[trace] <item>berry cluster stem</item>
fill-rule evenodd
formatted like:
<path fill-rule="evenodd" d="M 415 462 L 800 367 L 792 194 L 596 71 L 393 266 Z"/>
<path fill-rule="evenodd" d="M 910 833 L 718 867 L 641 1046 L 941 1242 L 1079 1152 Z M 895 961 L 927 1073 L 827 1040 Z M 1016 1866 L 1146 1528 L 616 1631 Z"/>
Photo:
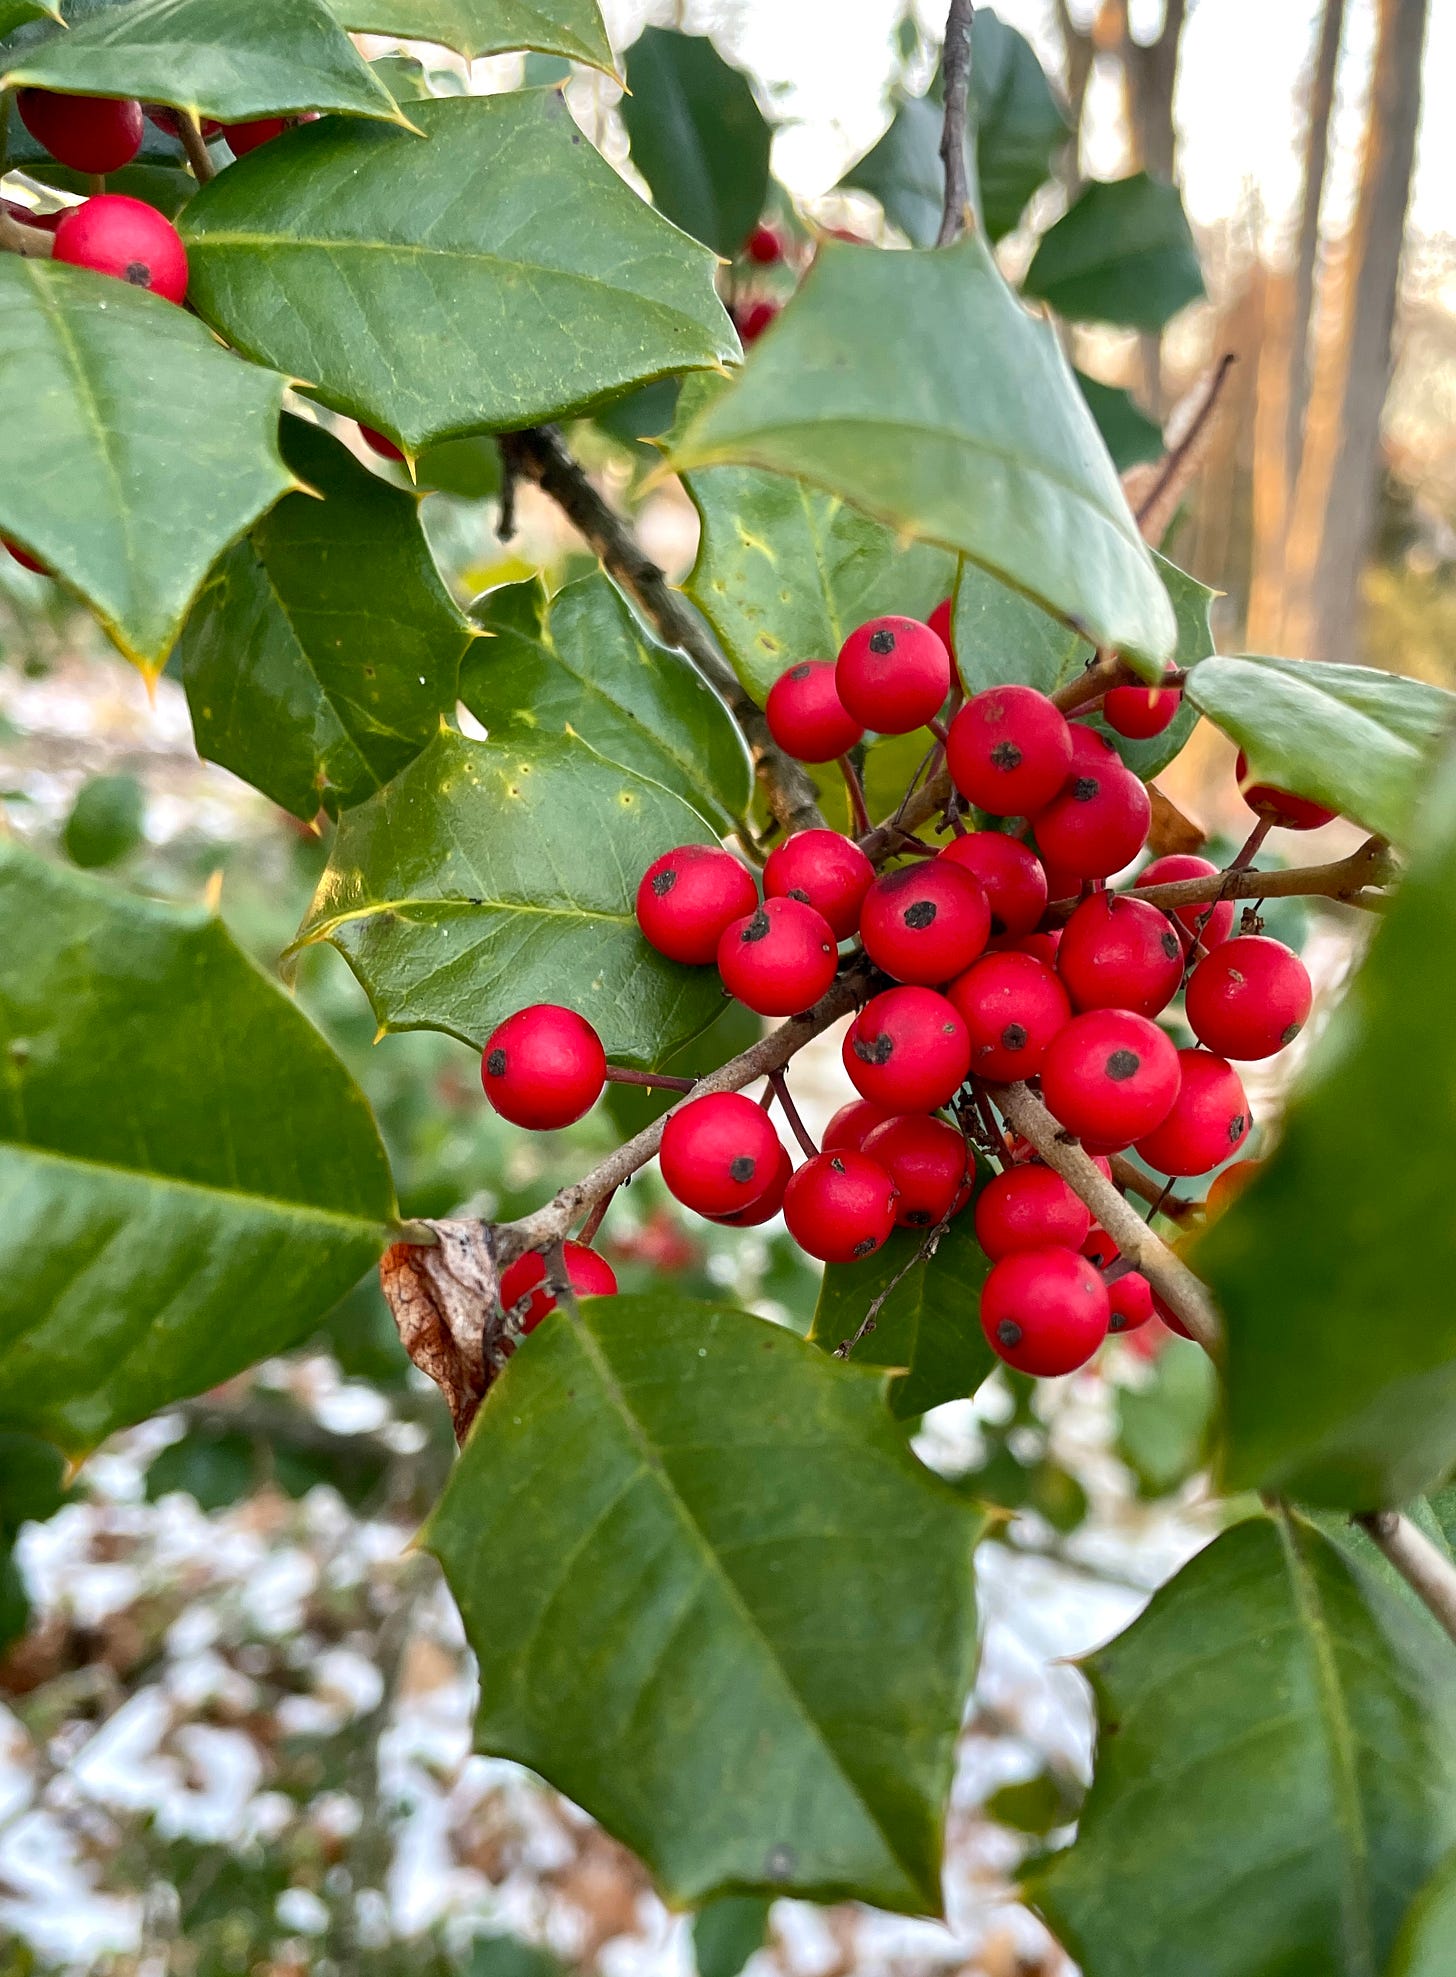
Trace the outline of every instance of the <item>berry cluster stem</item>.
<path fill-rule="evenodd" d="M 199 184 L 205 184 L 216 175 L 216 167 L 210 155 L 196 116 L 189 111 L 178 110 L 178 131 L 181 144 L 193 173 Z"/>
<path fill-rule="evenodd" d="M 1456 1567 L 1405 1515 L 1392 1510 L 1358 1514 L 1351 1520 L 1365 1530 L 1390 1563 L 1433 1614 L 1451 1639 L 1456 1642 Z"/>

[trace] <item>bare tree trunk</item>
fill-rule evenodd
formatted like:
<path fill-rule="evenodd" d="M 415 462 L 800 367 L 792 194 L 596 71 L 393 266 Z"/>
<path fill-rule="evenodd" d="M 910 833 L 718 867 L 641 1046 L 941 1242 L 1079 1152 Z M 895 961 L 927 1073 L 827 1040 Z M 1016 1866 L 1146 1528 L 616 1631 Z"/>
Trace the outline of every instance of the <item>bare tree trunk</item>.
<path fill-rule="evenodd" d="M 1346 0 L 1324 0 L 1309 97 L 1304 154 L 1303 197 L 1298 238 L 1290 325 L 1289 398 L 1286 415 L 1287 486 L 1292 491 L 1298 474 L 1309 393 L 1309 341 L 1313 310 L 1322 200 L 1328 162 L 1329 133 Z"/>
<path fill-rule="evenodd" d="M 1350 661 L 1356 657 L 1359 583 L 1373 531 L 1379 465 L 1381 419 L 1392 366 L 1392 340 L 1404 228 L 1412 176 L 1428 0 L 1377 0 L 1378 35 L 1364 140 L 1359 196 L 1352 231 L 1338 262 L 1329 269 L 1301 460 L 1287 545 L 1283 641 L 1287 650 L 1327 660 Z"/>

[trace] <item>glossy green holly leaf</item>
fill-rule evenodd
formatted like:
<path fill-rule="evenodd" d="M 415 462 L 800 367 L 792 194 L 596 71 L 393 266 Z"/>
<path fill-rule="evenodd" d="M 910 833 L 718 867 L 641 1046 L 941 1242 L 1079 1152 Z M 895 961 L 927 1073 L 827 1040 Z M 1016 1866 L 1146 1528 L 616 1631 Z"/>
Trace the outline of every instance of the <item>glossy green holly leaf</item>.
<path fill-rule="evenodd" d="M 771 334 L 755 346 L 738 382 L 710 402 L 679 437 L 673 456 L 679 470 L 735 463 L 794 475 L 836 493 L 902 533 L 959 550 L 1104 644 L 1158 666 L 1172 654 L 1176 630 L 1173 611 L 1050 323 L 1031 317 L 1005 283 L 983 238 L 974 232 L 946 249 L 890 253 L 828 240 Z"/>
<path fill-rule="evenodd" d="M 522 736 L 578 734 L 603 755 L 672 790 L 726 834 L 744 817 L 752 795 L 752 768 L 744 741 L 725 705 L 685 658 L 652 642 L 608 577 L 598 572 L 566 587 L 550 599 L 540 579 L 503 587 L 484 596 L 474 608 L 474 617 L 487 636 L 475 642 L 461 675 L 460 694 L 466 706 L 494 736 L 520 729 Z"/>
<path fill-rule="evenodd" d="M 59 4 L 46 4 L 46 0 L 0 0 L 0 37 L 6 36 L 15 28 L 24 23 L 49 17 L 54 20 L 60 20 Z"/>
<path fill-rule="evenodd" d="M 878 200 L 887 220 L 915 246 L 933 246 L 942 216 L 944 174 L 938 152 L 943 120 L 942 107 L 932 96 L 902 97 L 895 106 L 892 120 L 876 144 L 845 173 L 840 185 L 867 193 Z"/>
<path fill-rule="evenodd" d="M 1456 1697 L 1451 1644 L 1428 1614 L 1417 1614 L 1299 1517 L 1257 1517 L 1225 1532 L 1158 1593 L 1140 1620 L 1085 1666 L 1097 1703 L 1099 1735 L 1094 1777 L 1075 1844 L 1031 1877 L 1031 1897 L 1087 1977 L 1162 1977 L 1185 1971 L 1204 1977 L 1374 1977 L 1384 1966 L 1407 1906 L 1456 1838 Z"/>
<path fill-rule="evenodd" d="M 1133 465 L 1158 460 L 1164 451 L 1162 430 L 1156 421 L 1148 416 L 1126 390 L 1106 385 L 1078 370 L 1075 374 L 1077 384 L 1090 409 L 1116 468 L 1120 474 Z"/>
<path fill-rule="evenodd" d="M 829 1353 L 856 1332 L 873 1301 L 908 1264 L 908 1272 L 887 1298 L 871 1331 L 854 1350 L 854 1363 L 903 1369 L 890 1384 L 890 1404 L 897 1419 L 910 1419 L 941 1403 L 972 1396 L 997 1363 L 980 1327 L 979 1294 L 990 1265 L 976 1241 L 969 1209 L 950 1224 L 933 1259 L 917 1259 L 927 1232 L 898 1229 L 875 1255 L 862 1263 L 826 1266 L 810 1334 L 811 1341 Z"/>
<path fill-rule="evenodd" d="M 1206 1353 L 1190 1343 L 1171 1339 L 1161 1349 L 1145 1385 L 1115 1389 L 1116 1454 L 1132 1473 L 1140 1496 L 1154 1499 L 1180 1487 L 1206 1460 L 1207 1446 L 1217 1409 L 1218 1389 L 1216 1373 Z"/>
<path fill-rule="evenodd" d="M 322 429 L 291 418 L 284 423 L 284 457 L 311 493 L 290 494 L 216 566 L 184 629 L 179 651 L 198 752 L 243 778 L 303 821 L 362 802 L 422 752 L 455 706 L 460 662 L 472 636 L 434 564 L 419 521 L 417 500 L 365 467 Z"/>
<path fill-rule="evenodd" d="M 324 0 L 195 0 L 129 0 L 127 5 L 105 9 L 22 55 L 0 78 L 0 87 L 38 86 L 65 92 L 140 99 L 174 106 L 227 122 L 313 109 L 402 122 L 399 107 L 345 34 Z"/>
<path fill-rule="evenodd" d="M 575 735 L 525 734 L 514 728 L 498 741 L 474 742 L 447 731 L 382 791 L 342 817 L 330 862 L 295 946 L 327 939 L 345 955 L 385 1029 L 439 1028 L 479 1048 L 504 1016 L 536 1000 L 565 1003 L 593 1022 L 610 1057 L 640 1066 L 653 1066 L 710 1023 L 723 1004 L 716 971 L 670 963 L 647 945 L 636 925 L 633 902 L 642 871 L 658 856 L 680 845 L 717 841 L 695 810 L 660 784 L 608 760 Z"/>
<path fill-rule="evenodd" d="M 0 1655 L 27 1630 L 32 1606 L 13 1551 L 14 1540 L 26 1522 L 49 1520 L 66 1500 L 65 1457 L 53 1445 L 34 1436 L 0 1431 Z"/>
<path fill-rule="evenodd" d="M 709 38 L 649 25 L 628 51 L 624 63 L 627 89 L 620 106 L 634 164 L 650 187 L 656 208 L 683 230 L 728 258 L 738 253 L 767 205 L 771 130 L 759 108 L 748 76 L 722 59 Z"/>
<path fill-rule="evenodd" d="M 1093 645 L 1024 594 L 977 564 L 963 560 L 956 588 L 952 623 L 957 665 L 968 696 L 1004 682 L 1027 685 L 1050 694 L 1082 672 L 1095 655 Z"/>
<path fill-rule="evenodd" d="M 1023 282 L 1025 295 L 1041 300 L 1072 322 L 1095 321 L 1147 331 L 1159 331 L 1176 313 L 1205 294 L 1197 251 L 1177 187 L 1138 172 L 1117 181 L 1089 183 L 1063 216 L 1042 237 Z"/>
<path fill-rule="evenodd" d="M 1436 744 L 1456 723 L 1456 696 L 1441 688 L 1369 667 L 1251 656 L 1221 657 L 1201 668 L 1187 691 L 1203 713 L 1245 750 L 1254 777 L 1318 801 L 1389 839 L 1404 837 L 1413 805 L 1429 776 Z"/>
<path fill-rule="evenodd" d="M 726 1895 L 703 1906 L 694 1917 L 692 1932 L 694 1962 L 699 1977 L 738 1977 L 748 1960 L 766 1945 L 772 1901 L 770 1897 L 755 1895 Z"/>
<path fill-rule="evenodd" d="M 1450 1022 L 1449 973 L 1456 965 L 1456 755 L 1445 761 L 1422 816 L 1407 874 L 1364 963 L 1317 1043 L 1282 1124 L 1278 1147 L 1249 1189 L 1199 1240 L 1192 1254 L 1225 1318 L 1225 1479 L 1231 1488 L 1257 1487 L 1351 1511 L 1399 1504 L 1437 1483 L 1450 1470 L 1456 1441 L 1456 1314 L 1448 1290 L 1456 1275 L 1456 1226 L 1449 1211 L 1449 1179 L 1456 1166 L 1456 1037 Z"/>
<path fill-rule="evenodd" d="M 738 354 L 737 339 L 714 290 L 714 257 L 655 214 L 581 135 L 559 92 L 547 90 L 438 100 L 410 107 L 428 143 L 390 126 L 329 118 L 287 132 L 220 174 L 198 193 L 182 217 L 192 273 L 188 299 L 232 344 L 306 382 L 323 403 L 361 419 L 412 452 L 443 438 L 557 418 L 648 378 L 717 364 Z"/>
<path fill-rule="evenodd" d="M 396 35 L 406 40 L 432 42 L 452 49 L 468 59 L 520 49 L 561 56 L 612 73 L 612 51 L 596 0 L 330 0 L 340 21 L 351 30 Z"/>
<path fill-rule="evenodd" d="M 193 597 L 218 553 L 293 484 L 276 446 L 284 379 L 239 361 L 184 310 L 129 284 L 53 262 L 3 255 L 0 259 L 0 424 L 12 455 L 45 463 L 45 472 L 0 475 L 0 533 L 21 544 L 79 593 L 123 652 L 148 672 L 160 671 Z"/>
<path fill-rule="evenodd" d="M 672 1904 L 755 1890 L 938 1914 L 940 1855 L 953 1752 L 976 1650 L 971 1555 L 982 1525 L 974 1510 L 915 1460 L 885 1408 L 880 1378 L 833 1362 L 788 1331 L 731 1308 L 692 1304 L 670 1293 L 583 1301 L 579 1319 L 556 1312 L 528 1339 L 489 1394 L 423 1541 L 440 1558 L 480 1664 L 479 1750 L 528 1764 L 643 1857 Z"/>
<path fill-rule="evenodd" d="M 72 863 L 84 869 L 99 869 L 122 861 L 141 843 L 144 832 L 146 801 L 143 785 L 129 772 L 88 778 L 78 791 L 62 832 L 62 847 Z"/>
<path fill-rule="evenodd" d="M 8 1075 L 0 1090 L 0 1420 L 79 1455 L 114 1431 L 296 1343 L 380 1254 L 395 1209 L 389 1169 L 367 1102 L 323 1038 L 208 913 L 138 899 L 107 882 L 49 866 L 23 850 L 0 848 L 0 1040 Z"/>
<path fill-rule="evenodd" d="M 1447 1977 L 1456 1966 L 1456 1851 L 1452 1852 L 1435 1872 L 1414 1903 L 1401 1930 L 1388 1968 L 1387 1977 Z"/>
<path fill-rule="evenodd" d="M 804 658 L 834 658 L 847 635 L 870 616 L 890 614 L 925 618 L 953 588 L 955 557 L 931 543 L 909 542 L 837 496 L 780 473 L 724 465 L 685 474 L 683 482 L 700 516 L 698 555 L 683 587 L 707 620 L 745 687 L 761 705 L 777 677 L 790 665 Z M 687 424 L 724 389 L 719 380 L 690 379 L 681 394 L 680 421 Z"/>

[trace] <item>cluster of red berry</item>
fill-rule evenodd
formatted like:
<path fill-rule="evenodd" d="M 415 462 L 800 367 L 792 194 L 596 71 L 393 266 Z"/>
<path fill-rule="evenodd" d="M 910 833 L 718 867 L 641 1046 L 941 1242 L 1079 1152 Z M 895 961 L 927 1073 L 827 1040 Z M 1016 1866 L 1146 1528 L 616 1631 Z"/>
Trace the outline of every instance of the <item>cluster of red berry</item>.
<path fill-rule="evenodd" d="M 881 617 L 853 631 L 836 659 L 791 666 L 769 692 L 766 715 L 778 745 L 809 764 L 844 757 L 866 733 L 938 732 L 959 804 L 982 813 L 984 827 L 956 834 L 941 851 L 901 838 L 907 861 L 878 874 L 860 843 L 828 828 L 803 831 L 776 847 L 764 866 L 762 899 L 750 871 L 726 849 L 687 845 L 655 860 L 637 890 L 637 923 L 655 950 L 682 964 L 717 967 L 727 990 L 759 1015 L 804 1012 L 831 987 L 850 941 L 888 984 L 869 996 L 845 1034 L 842 1063 L 859 1096 L 835 1114 L 819 1151 L 796 1168 L 763 1107 L 736 1092 L 688 1096 L 667 1119 L 659 1154 L 664 1183 L 682 1204 L 717 1222 L 751 1226 L 782 1212 L 791 1235 L 813 1257 L 839 1264 L 874 1254 L 896 1225 L 932 1229 L 959 1213 L 973 1194 L 975 1141 L 994 1151 L 1000 1168 L 975 1201 L 975 1233 L 992 1266 L 982 1297 L 981 1324 L 999 1356 L 1029 1374 L 1063 1374 L 1085 1363 L 1109 1331 L 1133 1330 L 1164 1309 L 1063 1179 L 995 1119 L 996 1088 L 1034 1079 L 1050 1112 L 1110 1176 L 1110 1157 L 1132 1148 L 1150 1170 L 1171 1180 L 1210 1173 L 1239 1151 L 1251 1127 L 1249 1103 L 1232 1062 L 1269 1058 L 1297 1034 L 1311 1008 L 1311 982 L 1297 954 L 1257 932 L 1235 934 L 1228 900 L 1163 910 L 1138 892 L 1170 881 L 1217 876 L 1213 864 L 1191 855 L 1155 858 L 1124 892 L 1105 887 L 1145 849 L 1151 798 L 1106 735 L 1028 686 L 996 686 L 973 696 L 941 725 L 954 682 L 948 604 L 929 622 Z M 593 1105 L 609 1072 L 597 1033 L 575 1013 L 544 1004 L 512 1015 L 486 1044 L 484 1089 L 503 1116 L 536 1129 L 568 1124 Z M 1160 733 L 1178 712 L 1179 688 L 1130 686 L 1110 690 L 1100 704 L 1107 727 L 1129 737 Z M 1261 819 L 1302 830 L 1330 820 L 1320 806 L 1250 781 L 1240 757 L 1240 790 Z M 611 1289 L 607 1264 L 571 1245 L 569 1273 L 580 1289 Z M 1158 1021 L 1180 993 L 1196 1046 L 1180 1050 Z M 542 1282 L 540 1258 L 526 1259 L 507 1275 L 506 1296 Z M 1247 1162 L 1209 1190 L 1215 1209 L 1253 1168 Z"/>

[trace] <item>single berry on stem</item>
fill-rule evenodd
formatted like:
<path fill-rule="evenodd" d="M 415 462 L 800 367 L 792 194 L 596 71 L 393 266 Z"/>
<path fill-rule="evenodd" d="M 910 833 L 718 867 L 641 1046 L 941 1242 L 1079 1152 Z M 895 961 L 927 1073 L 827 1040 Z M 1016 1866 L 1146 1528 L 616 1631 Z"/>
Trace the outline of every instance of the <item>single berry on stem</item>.
<path fill-rule="evenodd" d="M 1317 829 L 1333 821 L 1338 813 L 1314 801 L 1252 779 L 1244 752 L 1240 751 L 1236 761 L 1235 774 L 1240 794 L 1250 809 L 1276 827 L 1299 831 Z"/>
<path fill-rule="evenodd" d="M 814 908 L 828 923 L 837 941 L 851 938 L 858 929 L 861 904 L 874 879 L 874 867 L 855 841 L 827 828 L 796 832 L 770 854 L 762 871 L 765 896 L 796 899 Z"/>
<path fill-rule="evenodd" d="M 1052 968 L 1028 954 L 1006 952 L 985 956 L 950 984 L 946 994 L 965 1022 L 972 1044 L 971 1072 L 992 1083 L 1007 1083 L 1036 1076 L 1053 1039 L 1071 1018 L 1071 1006 L 1065 990 Z"/>
<path fill-rule="evenodd" d="M 757 1202 L 775 1180 L 782 1149 L 777 1133 L 761 1107 L 739 1093 L 716 1093 L 685 1101 L 668 1116 L 658 1153 L 663 1182 L 681 1204 L 707 1216 L 733 1214 Z"/>
<path fill-rule="evenodd" d="M 145 130 L 141 104 L 134 99 L 70 95 L 37 88 L 23 88 L 17 93 L 16 111 L 25 129 L 61 164 L 86 175 L 101 176 L 130 164 L 140 148 Z"/>
<path fill-rule="evenodd" d="M 927 621 L 928 626 L 941 640 L 951 657 L 953 668 L 955 664 L 955 650 L 953 632 L 953 600 L 948 596 L 934 608 Z"/>
<path fill-rule="evenodd" d="M 55 260 L 127 281 L 179 304 L 185 299 L 188 279 L 187 256 L 180 236 L 170 221 L 145 202 L 123 195 L 101 193 L 66 211 L 55 231 Z"/>
<path fill-rule="evenodd" d="M 959 1211 L 970 1196 L 970 1152 L 962 1132 L 943 1121 L 923 1114 L 909 1114 L 890 1119 L 868 1134 L 861 1150 L 888 1172 L 896 1188 L 895 1221 L 901 1227 L 933 1227 Z"/>
<path fill-rule="evenodd" d="M 1111 765 L 1126 766 L 1109 736 L 1086 722 L 1074 719 L 1069 722 L 1069 730 L 1072 740 L 1072 772 L 1097 774 Z"/>
<path fill-rule="evenodd" d="M 799 662 L 782 673 L 767 696 L 764 713 L 777 746 L 796 759 L 811 764 L 825 763 L 843 756 L 863 739 L 864 728 L 845 708 L 838 694 L 834 662 L 812 660 Z"/>
<path fill-rule="evenodd" d="M 783 1212 L 790 1234 L 807 1253 L 826 1263 L 845 1263 L 862 1259 L 881 1247 L 894 1226 L 895 1185 L 885 1168 L 864 1153 L 846 1149 L 817 1155 L 795 1171 L 784 1193 Z"/>
<path fill-rule="evenodd" d="M 751 302 L 735 313 L 735 321 L 741 341 L 746 345 L 754 343 L 773 323 L 781 312 L 782 305 L 777 300 L 763 298 Z"/>
<path fill-rule="evenodd" d="M 950 654 L 940 637 L 927 625 L 911 618 L 889 616 L 870 620 L 852 632 L 841 647 L 836 666 L 836 683 L 841 701 L 856 721 L 883 734 L 905 734 L 932 721 L 938 715 L 951 687 Z"/>
<path fill-rule="evenodd" d="M 548 1269 L 544 1255 L 533 1250 L 515 1260 L 500 1274 L 499 1293 L 502 1310 L 508 1314 L 530 1292 L 530 1299 L 520 1323 L 523 1333 L 532 1332 L 556 1305 L 557 1299 L 547 1288 Z M 618 1290 L 617 1278 L 610 1264 L 595 1251 L 569 1240 L 562 1243 L 567 1279 L 575 1296 L 614 1295 Z"/>
<path fill-rule="evenodd" d="M 223 125 L 222 132 L 235 157 L 242 157 L 281 134 L 288 126 L 288 119 L 281 117 L 266 117 L 259 119 Z"/>
<path fill-rule="evenodd" d="M 1232 900 L 1222 900 L 1210 907 L 1207 901 L 1168 909 L 1191 943 L 1195 939 L 1207 951 L 1228 938 L 1233 925 L 1234 907 Z M 1195 879 L 1216 877 L 1220 869 L 1208 860 L 1191 854 L 1168 854 L 1154 860 L 1138 874 L 1133 883 L 1134 892 Z"/>
<path fill-rule="evenodd" d="M 1148 1280 L 1137 1271 L 1127 1270 L 1107 1284 L 1110 1311 L 1109 1331 L 1116 1334 L 1135 1331 L 1150 1321 L 1154 1314 L 1153 1296 Z"/>
<path fill-rule="evenodd" d="M 757 905 L 752 912 L 728 924 L 717 946 L 717 966 L 730 993 L 759 1015 L 786 1016 L 805 1011 L 824 994 L 834 979 L 838 957 L 834 935 L 822 915 L 796 898 L 770 898 Z"/>
<path fill-rule="evenodd" d="M 1252 1121 L 1248 1101 L 1237 1073 L 1225 1059 L 1199 1048 L 1178 1051 L 1181 1080 L 1177 1098 L 1164 1120 L 1153 1131 L 1137 1137 L 1136 1152 L 1153 1171 L 1171 1176 L 1190 1176 L 1205 1173 L 1229 1159 L 1246 1140 Z"/>
<path fill-rule="evenodd" d="M 1078 1250 L 1087 1238 L 1091 1224 L 1090 1212 L 1063 1177 L 1037 1161 L 1007 1168 L 988 1182 L 977 1198 L 973 1217 L 977 1240 L 987 1257 L 995 1261 L 1018 1250 L 1064 1247 Z"/>
<path fill-rule="evenodd" d="M 1004 832 L 986 830 L 970 832 L 951 840 L 939 854 L 941 860 L 962 866 L 976 878 L 985 892 L 991 914 L 991 936 L 1026 936 L 1036 929 L 1049 902 L 1046 870 L 1028 845 Z"/>
<path fill-rule="evenodd" d="M 1151 822 L 1151 798 L 1142 782 L 1118 762 L 1095 772 L 1077 771 L 1048 805 L 1036 813 L 1033 824 L 1038 848 L 1052 864 L 1083 878 L 1104 879 L 1131 863 L 1145 843 Z"/>
<path fill-rule="evenodd" d="M 1182 698 L 1181 690 L 1162 686 L 1130 685 L 1110 688 L 1103 700 L 1103 718 L 1113 731 L 1128 739 L 1150 739 L 1166 731 L 1178 714 Z"/>
<path fill-rule="evenodd" d="M 1039 1377 L 1053 1377 L 1073 1372 L 1090 1360 L 1107 1334 L 1111 1309 L 1106 1288 L 1092 1264 L 1068 1248 L 1018 1250 L 994 1264 L 981 1293 L 981 1324 L 988 1343 L 1001 1359 L 1019 1371 Z"/>
<path fill-rule="evenodd" d="M 752 1202 L 738 1211 L 705 1218 L 723 1226 L 736 1227 L 759 1227 L 781 1212 L 785 1190 L 794 1170 L 792 1159 L 787 1149 L 780 1143 L 778 1153 L 778 1162 L 773 1178 L 765 1192 Z"/>
<path fill-rule="evenodd" d="M 962 971 L 984 951 L 990 928 L 990 909 L 980 884 L 965 868 L 937 859 L 895 869 L 876 880 L 865 896 L 860 915 L 860 934 L 866 953 L 875 964 L 898 981 L 929 986 L 947 981 Z"/>
<path fill-rule="evenodd" d="M 784 258 L 784 248 L 783 243 L 776 229 L 766 223 L 760 223 L 753 228 L 745 244 L 746 257 L 758 265 L 765 266 L 774 265 Z"/>
<path fill-rule="evenodd" d="M 651 945 L 670 959 L 695 966 L 715 962 L 723 929 L 756 907 L 757 891 L 752 876 L 738 860 L 721 847 L 689 845 L 663 854 L 648 867 L 638 886 L 635 911 L 640 929 Z"/>
<path fill-rule="evenodd" d="M 1075 1016 L 1053 1039 L 1043 1060 L 1041 1075 L 1045 1104 L 1065 1129 L 1099 1147 L 1123 1147 L 1154 1131 L 1172 1111 L 1180 1089 L 1180 1056 L 1167 1034 L 1148 1019 L 1125 1010 L 1098 1010 Z"/>
<path fill-rule="evenodd" d="M 1248 1062 L 1272 1056 L 1298 1035 L 1310 1013 L 1314 993 L 1309 975 L 1298 955 L 1283 944 L 1266 936 L 1242 935 L 1226 941 L 1197 963 L 1187 983 L 1185 1006 L 1188 1023 L 1198 1040 L 1216 1055 Z"/>
<path fill-rule="evenodd" d="M 1132 896 L 1103 890 L 1079 904 L 1063 928 L 1056 956 L 1057 970 L 1074 1006 L 1080 1011 L 1102 1008 L 1122 1008 L 1150 1018 L 1161 1012 L 1175 996 L 1183 975 L 1184 949 L 1168 917 L 1159 909 Z"/>
<path fill-rule="evenodd" d="M 946 997 L 926 987 L 908 986 L 887 990 L 869 1000 L 846 1033 L 842 1058 L 851 1081 L 863 1097 L 894 1112 L 933 1111 L 948 1103 L 969 1073 L 971 1052 L 970 1038 L 963 1020 Z"/>
<path fill-rule="evenodd" d="M 1072 772 L 1072 738 L 1065 717 L 1046 695 L 1026 686 L 1010 685 L 989 688 L 968 701 L 951 722 L 947 743 L 947 763 L 952 782 L 963 797 L 981 809 L 999 816 L 1030 816 L 1051 802 Z"/>
<path fill-rule="evenodd" d="M 536 1004 L 515 1012 L 492 1031 L 482 1054 L 481 1073 L 484 1092 L 496 1112 L 513 1124 L 534 1130 L 559 1130 L 585 1115 L 601 1095 L 607 1072 L 605 1053 L 594 1027 L 575 1011 L 558 1005 Z"/>

